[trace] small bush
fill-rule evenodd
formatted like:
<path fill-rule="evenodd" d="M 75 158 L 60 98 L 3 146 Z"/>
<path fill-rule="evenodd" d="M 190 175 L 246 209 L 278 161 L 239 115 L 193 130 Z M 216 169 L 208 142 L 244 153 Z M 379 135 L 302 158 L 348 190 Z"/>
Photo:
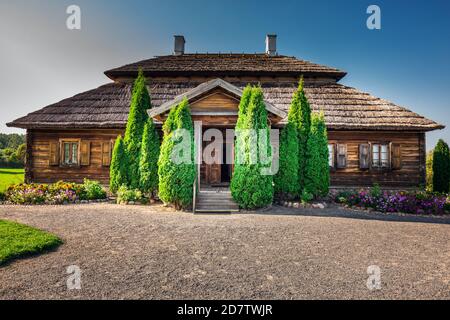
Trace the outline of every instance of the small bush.
<path fill-rule="evenodd" d="M 380 184 L 375 183 L 371 189 L 370 190 L 370 195 L 373 197 L 377 197 L 381 196 L 381 189 L 379 185 Z"/>
<path fill-rule="evenodd" d="M 84 181 L 83 185 L 87 200 L 105 199 L 106 197 L 106 191 L 98 181 L 94 181 L 86 179 L 84 179 Z"/>
<path fill-rule="evenodd" d="M 0 192 L 0 201 L 4 201 L 6 198 L 6 194 L 4 192 Z"/>
<path fill-rule="evenodd" d="M 302 203 L 307 203 L 313 200 L 314 199 L 314 195 L 313 194 L 308 192 L 305 190 L 303 190 L 301 195 L 301 199 Z"/>
<path fill-rule="evenodd" d="M 124 185 L 120 187 L 119 188 L 117 192 L 117 203 L 121 204 L 123 203 L 127 203 L 131 201 L 138 202 L 138 201 L 142 202 L 144 200 L 143 195 L 141 191 L 137 189 L 129 189 Z"/>
<path fill-rule="evenodd" d="M 8 200 L 13 203 L 18 204 L 40 204 L 45 202 L 47 198 L 48 189 L 48 185 L 28 184 L 19 184 L 17 185 L 13 185 L 8 188 L 6 195 Z"/>

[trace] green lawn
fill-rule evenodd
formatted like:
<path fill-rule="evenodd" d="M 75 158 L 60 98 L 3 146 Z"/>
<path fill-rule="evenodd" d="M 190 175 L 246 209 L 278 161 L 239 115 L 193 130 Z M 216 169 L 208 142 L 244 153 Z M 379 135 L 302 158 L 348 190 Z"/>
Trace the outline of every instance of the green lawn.
<path fill-rule="evenodd" d="M 9 260 L 22 256 L 39 253 L 55 247 L 63 242 L 56 236 L 22 224 L 3 220 L 0 220 L 0 266 Z"/>
<path fill-rule="evenodd" d="M 22 169 L 0 168 L 0 192 L 4 192 L 10 185 L 15 184 L 22 183 L 24 180 L 24 169 L 23 169 Z"/>

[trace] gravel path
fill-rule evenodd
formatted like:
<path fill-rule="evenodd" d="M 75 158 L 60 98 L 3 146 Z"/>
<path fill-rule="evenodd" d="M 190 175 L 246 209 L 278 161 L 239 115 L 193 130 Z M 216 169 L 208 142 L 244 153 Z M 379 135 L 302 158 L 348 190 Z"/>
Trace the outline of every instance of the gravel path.
<path fill-rule="evenodd" d="M 54 299 L 89 298 L 104 299 L 300 299 L 399 298 L 450 299 L 450 218 L 425 219 L 377 215 L 336 208 L 317 210 L 274 208 L 265 212 L 225 215 L 193 215 L 189 213 L 178 213 L 159 206 L 120 206 L 108 204 L 90 204 L 73 206 L 0 207 L 0 219 L 9 219 L 47 230 L 63 238 L 65 243 L 53 252 L 34 257 L 14 261 L 0 269 L 0 299 Z M 66 284 L 67 277 L 66 268 L 70 265 L 78 265 L 82 271 L 82 290 L 68 290 Z M 381 267 L 381 289 L 373 291 L 366 289 L 367 269 L 371 264 Z"/>

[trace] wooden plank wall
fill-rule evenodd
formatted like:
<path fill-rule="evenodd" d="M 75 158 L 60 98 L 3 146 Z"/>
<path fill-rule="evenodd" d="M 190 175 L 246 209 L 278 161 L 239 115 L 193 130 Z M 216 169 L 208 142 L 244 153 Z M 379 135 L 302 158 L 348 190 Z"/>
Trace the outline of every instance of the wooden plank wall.
<path fill-rule="evenodd" d="M 375 183 L 385 186 L 394 187 L 417 187 L 425 184 L 425 134 L 420 132 L 347 131 L 329 131 L 329 142 L 347 145 L 347 164 L 345 168 L 331 170 L 331 186 L 336 187 L 346 187 L 371 186 Z M 102 166 L 102 142 L 109 141 L 116 138 L 118 134 L 123 134 L 123 130 L 115 129 L 97 130 L 27 130 L 27 141 L 28 151 L 26 167 L 26 176 L 28 181 L 43 183 L 48 183 L 62 180 L 80 182 L 85 178 L 97 180 L 104 184 L 109 184 L 109 166 Z M 378 143 L 376 142 L 395 143 L 401 144 L 401 151 L 402 167 L 398 170 L 386 169 L 382 170 L 376 169 L 363 170 L 359 168 L 359 145 L 363 143 Z M 68 139 L 72 138 L 90 142 L 90 165 L 72 168 L 49 165 L 49 148 L 50 142 L 57 142 L 63 138 Z"/>
<path fill-rule="evenodd" d="M 33 182 L 42 183 L 49 183 L 61 180 L 76 182 L 82 182 L 84 178 L 97 180 L 104 184 L 109 184 L 109 166 L 102 166 L 102 142 L 108 142 L 124 132 L 122 130 L 108 129 L 102 130 L 28 130 L 27 133 L 31 140 L 31 161 L 27 162 L 27 171 Z M 59 142 L 59 139 L 79 139 L 90 142 L 90 164 L 87 166 L 75 167 L 71 168 L 56 166 L 50 166 L 49 162 L 50 152 L 49 147 L 51 142 Z"/>
<path fill-rule="evenodd" d="M 425 184 L 425 134 L 421 132 L 411 132 L 355 131 L 328 131 L 329 143 L 338 143 L 347 145 L 347 164 L 346 168 L 336 169 L 331 172 L 331 184 L 333 187 L 362 186 L 372 186 L 375 182 L 382 186 L 395 187 L 417 187 Z M 365 143 L 389 143 L 391 142 L 400 144 L 401 156 L 401 169 L 396 170 L 386 169 L 373 169 L 363 170 L 359 168 L 359 145 Z"/>

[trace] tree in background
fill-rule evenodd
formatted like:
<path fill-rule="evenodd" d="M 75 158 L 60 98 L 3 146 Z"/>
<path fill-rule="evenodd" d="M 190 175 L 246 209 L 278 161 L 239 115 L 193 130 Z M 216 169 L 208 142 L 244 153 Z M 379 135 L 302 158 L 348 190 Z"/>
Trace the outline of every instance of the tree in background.
<path fill-rule="evenodd" d="M 265 107 L 262 89 L 259 87 L 253 87 L 251 94 L 251 98 L 246 111 L 243 121 L 238 120 L 239 125 L 242 125 L 242 131 L 236 141 L 237 148 L 242 155 L 239 171 L 233 174 L 232 183 L 232 195 L 235 200 L 242 208 L 251 209 L 263 207 L 272 203 L 274 190 L 273 187 L 273 177 L 270 173 L 271 161 L 270 133 L 268 123 L 267 111 Z"/>
<path fill-rule="evenodd" d="M 433 190 L 433 156 L 434 150 L 429 150 L 431 151 L 427 152 L 426 159 L 426 191 L 428 192 L 432 192 Z"/>
<path fill-rule="evenodd" d="M 142 137 L 145 124 L 148 118 L 147 110 L 151 107 L 150 97 L 145 82 L 145 78 L 142 70 L 140 69 L 137 78 L 134 83 L 130 108 L 124 139 L 127 152 L 129 168 L 128 169 L 128 183 L 130 188 L 135 189 L 139 188 L 140 181 L 139 176 L 139 157 L 141 149 Z"/>
<path fill-rule="evenodd" d="M 448 146 L 441 138 L 434 149 L 433 156 L 433 191 L 441 193 L 448 193 L 450 184 L 450 152 Z"/>
<path fill-rule="evenodd" d="M 294 124 L 297 129 L 297 131 L 299 142 L 299 154 L 298 158 L 299 164 L 298 182 L 299 194 L 301 194 L 305 183 L 306 155 L 308 140 L 311 124 L 311 108 L 304 91 L 304 80 L 302 75 L 298 88 L 294 93 L 288 115 L 288 121 Z"/>
<path fill-rule="evenodd" d="M 164 136 L 158 163 L 159 185 L 159 197 L 165 203 L 170 203 L 174 205 L 176 209 L 185 208 L 192 204 L 193 189 L 193 185 L 196 175 L 196 168 L 194 160 L 194 136 L 192 120 L 187 99 L 184 99 L 179 105 L 171 110 L 163 127 Z"/>
<path fill-rule="evenodd" d="M 140 182 L 139 187 L 142 192 L 155 196 L 158 186 L 158 163 L 160 143 L 158 134 L 155 126 L 153 120 L 149 117 L 144 127 L 141 147 L 139 167 L 139 174 Z"/>
<path fill-rule="evenodd" d="M 112 155 L 110 167 L 110 188 L 111 192 L 116 193 L 119 188 L 123 185 L 128 185 L 128 178 L 127 180 L 128 172 L 128 166 L 129 168 L 127 154 L 124 142 L 122 136 L 118 136 L 115 143 Z"/>

